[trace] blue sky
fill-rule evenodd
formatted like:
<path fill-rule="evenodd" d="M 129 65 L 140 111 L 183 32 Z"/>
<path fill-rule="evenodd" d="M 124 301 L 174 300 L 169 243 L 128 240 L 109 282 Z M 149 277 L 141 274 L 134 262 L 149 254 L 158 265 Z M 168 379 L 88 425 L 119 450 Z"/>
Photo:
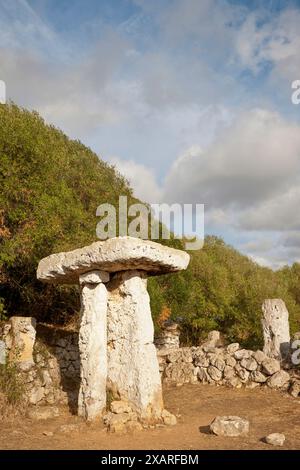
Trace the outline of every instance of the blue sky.
<path fill-rule="evenodd" d="M 46 120 L 62 128 L 68 135 L 82 140 L 106 160 L 114 164 L 127 176 L 139 197 L 150 202 L 204 203 L 206 207 L 206 233 L 216 233 L 260 263 L 277 267 L 300 259 L 300 184 L 300 107 L 291 103 L 291 83 L 300 78 L 300 1 L 185 0 L 0 0 L 0 79 L 5 80 L 9 97 L 22 106 L 38 110 Z"/>

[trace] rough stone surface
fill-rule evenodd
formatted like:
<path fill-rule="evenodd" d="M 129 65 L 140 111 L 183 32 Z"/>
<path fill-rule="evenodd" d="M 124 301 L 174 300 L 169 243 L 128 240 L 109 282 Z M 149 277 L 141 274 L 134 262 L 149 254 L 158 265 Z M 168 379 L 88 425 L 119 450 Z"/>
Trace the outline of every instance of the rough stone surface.
<path fill-rule="evenodd" d="M 280 299 L 268 299 L 264 301 L 262 308 L 263 314 L 262 323 L 264 339 L 264 353 L 268 356 L 281 360 L 286 358 L 290 351 L 289 315 L 285 303 Z"/>
<path fill-rule="evenodd" d="M 174 415 L 165 409 L 162 412 L 162 417 L 164 424 L 170 426 L 175 425 L 177 424 L 177 420 L 175 416 L 176 415 Z"/>
<path fill-rule="evenodd" d="M 129 413 L 133 411 L 128 403 L 128 402 L 120 400 L 114 400 L 116 401 L 112 401 L 110 405 L 111 412 L 116 414 L 125 413 Z"/>
<path fill-rule="evenodd" d="M 256 361 L 259 364 L 261 364 L 264 360 L 268 359 L 267 358 L 266 354 L 262 351 L 261 350 L 257 350 L 254 354 L 253 357 Z"/>
<path fill-rule="evenodd" d="M 294 379 L 291 384 L 289 391 L 290 395 L 296 398 L 300 395 L 300 380 L 296 380 Z"/>
<path fill-rule="evenodd" d="M 250 358 L 252 356 L 253 352 L 251 350 L 241 349 L 239 350 L 237 350 L 234 354 L 235 359 L 239 360 L 246 359 Z"/>
<path fill-rule="evenodd" d="M 283 446 L 283 445 L 285 441 L 285 435 L 280 433 L 272 433 L 265 437 L 265 442 L 271 445 L 276 446 Z"/>
<path fill-rule="evenodd" d="M 81 377 L 81 381 L 78 400 L 78 414 L 88 420 L 92 420 L 101 414 L 106 405 L 107 356 L 107 291 L 105 286 L 100 279 L 104 277 L 101 272 L 94 272 L 80 277 L 81 291 L 81 320 L 79 336 L 79 347 L 81 367 L 80 371 Z"/>
<path fill-rule="evenodd" d="M 179 341 L 180 333 L 178 324 L 173 322 L 166 322 L 159 335 L 156 336 L 154 341 L 155 345 L 158 349 L 163 349 L 168 348 L 169 350 L 172 349 L 178 349 L 179 347 Z"/>
<path fill-rule="evenodd" d="M 77 283 L 79 275 L 92 270 L 98 270 L 110 272 L 115 272 L 133 270 L 139 269 L 147 271 L 149 275 L 180 271 L 187 268 L 190 257 L 186 252 L 167 247 L 157 243 L 132 237 L 116 237 L 103 241 L 99 241 L 85 247 L 68 252 L 53 254 L 41 260 L 38 265 L 37 276 L 40 281 L 56 283 Z"/>
<path fill-rule="evenodd" d="M 108 385 L 114 397 L 127 401 L 143 420 L 148 421 L 160 418 L 163 407 L 161 382 L 156 350 L 153 343 L 154 328 L 151 316 L 149 296 L 146 287 L 147 281 L 143 272 L 137 271 L 128 271 L 123 273 L 118 273 L 111 282 L 107 285 L 109 294 L 108 299 Z"/>
<path fill-rule="evenodd" d="M 257 364 L 256 360 L 251 357 L 247 359 L 247 358 L 242 359 L 240 365 L 241 363 L 241 366 L 245 368 L 245 369 L 249 371 L 253 371 L 257 369 L 258 364 Z"/>
<path fill-rule="evenodd" d="M 268 379 L 267 383 L 270 388 L 281 388 L 285 386 L 289 383 L 290 379 L 290 375 L 285 371 L 284 370 L 280 370 L 274 374 Z"/>
<path fill-rule="evenodd" d="M 265 359 L 262 363 L 262 371 L 268 375 L 272 375 L 279 371 L 280 369 L 280 362 L 277 360 L 273 358 L 267 358 L 269 359 Z"/>
<path fill-rule="evenodd" d="M 265 383 L 267 379 L 267 377 L 261 372 L 256 370 L 250 373 L 252 374 L 250 376 L 251 380 L 257 383 Z"/>
<path fill-rule="evenodd" d="M 240 349 L 240 347 L 239 343 L 230 343 L 232 344 L 228 345 L 226 349 L 229 354 L 233 354 L 234 353 Z"/>
<path fill-rule="evenodd" d="M 249 421 L 246 420 L 237 416 L 217 416 L 210 425 L 210 431 L 216 435 L 222 436 L 235 437 L 248 434 L 249 430 Z"/>
<path fill-rule="evenodd" d="M 10 318 L 10 326 L 9 331 L 6 337 L 6 344 L 9 350 L 9 358 L 11 361 L 19 363 L 19 364 L 23 370 L 30 369 L 34 365 L 33 350 L 36 334 L 36 320 L 31 317 L 22 317 L 16 316 Z"/>

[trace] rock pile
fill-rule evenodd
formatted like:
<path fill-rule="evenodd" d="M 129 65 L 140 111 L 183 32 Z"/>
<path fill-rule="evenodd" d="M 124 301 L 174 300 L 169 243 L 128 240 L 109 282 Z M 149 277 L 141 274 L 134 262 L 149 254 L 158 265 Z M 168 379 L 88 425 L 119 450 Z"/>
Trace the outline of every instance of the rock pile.
<path fill-rule="evenodd" d="M 282 369 L 279 361 L 273 358 L 269 358 L 260 350 L 254 351 L 240 348 L 239 343 L 233 343 L 225 347 L 213 347 L 205 345 L 198 347 L 187 347 L 169 351 L 165 350 L 158 351 L 159 365 L 163 381 L 168 384 L 198 383 L 197 382 L 219 385 L 225 385 L 230 387 L 239 388 L 243 386 L 253 388 L 264 385 L 274 389 L 286 390 L 290 389 L 291 393 L 295 397 L 299 395 L 300 389 L 300 382 L 299 378 L 291 378 L 290 373 Z"/>

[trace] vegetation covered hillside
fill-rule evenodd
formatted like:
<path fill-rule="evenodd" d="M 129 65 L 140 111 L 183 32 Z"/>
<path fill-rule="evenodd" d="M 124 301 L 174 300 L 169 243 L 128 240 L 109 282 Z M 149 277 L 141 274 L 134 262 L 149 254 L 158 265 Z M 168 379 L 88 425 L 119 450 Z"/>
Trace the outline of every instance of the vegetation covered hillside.
<path fill-rule="evenodd" d="M 72 141 L 59 130 L 45 124 L 39 115 L 11 105 L 0 105 L 0 319 L 12 315 L 31 315 L 42 321 L 63 323 L 75 316 L 79 309 L 79 297 L 75 287 L 43 285 L 36 280 L 36 266 L 41 258 L 55 252 L 77 248 L 96 240 L 95 230 L 97 222 L 95 214 L 98 205 L 106 201 L 117 206 L 119 194 L 127 195 L 132 202 L 136 201 L 125 179 L 89 149 L 77 141 Z M 203 250 L 191 252 L 191 262 L 188 271 L 174 275 L 149 279 L 149 288 L 154 318 L 157 327 L 168 317 L 181 321 L 184 341 L 194 344 L 211 329 L 219 329 L 231 340 L 236 340 L 245 345 L 258 345 L 261 340 L 260 324 L 261 304 L 265 297 L 282 297 L 286 302 L 290 313 L 293 330 L 300 329 L 300 266 L 296 264 L 292 267 L 276 272 L 260 267 L 216 237 L 207 237 Z M 168 245 L 184 248 L 179 240 L 169 240 Z"/>

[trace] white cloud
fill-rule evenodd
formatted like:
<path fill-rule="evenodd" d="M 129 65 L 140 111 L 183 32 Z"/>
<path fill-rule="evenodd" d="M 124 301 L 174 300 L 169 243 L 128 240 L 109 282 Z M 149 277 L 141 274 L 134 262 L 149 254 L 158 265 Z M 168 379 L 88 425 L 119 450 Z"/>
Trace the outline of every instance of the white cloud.
<path fill-rule="evenodd" d="M 204 151 L 187 151 L 173 166 L 166 180 L 165 193 L 166 200 L 180 200 L 184 202 L 197 202 L 206 204 L 209 209 L 228 208 L 237 210 L 250 208 L 262 202 L 288 191 L 293 184 L 297 184 L 300 173 L 300 126 L 286 121 L 276 113 L 258 109 L 239 115 L 229 128 L 222 132 L 214 142 Z"/>
<path fill-rule="evenodd" d="M 156 182 L 154 172 L 150 169 L 140 164 L 138 164 L 131 160 L 127 161 L 120 160 L 119 158 L 113 157 L 109 158 L 109 162 L 113 165 L 115 165 L 118 171 L 126 177 L 134 191 L 135 196 L 145 202 L 152 203 L 157 203 L 161 202 L 161 197 L 162 193 L 161 189 Z"/>

